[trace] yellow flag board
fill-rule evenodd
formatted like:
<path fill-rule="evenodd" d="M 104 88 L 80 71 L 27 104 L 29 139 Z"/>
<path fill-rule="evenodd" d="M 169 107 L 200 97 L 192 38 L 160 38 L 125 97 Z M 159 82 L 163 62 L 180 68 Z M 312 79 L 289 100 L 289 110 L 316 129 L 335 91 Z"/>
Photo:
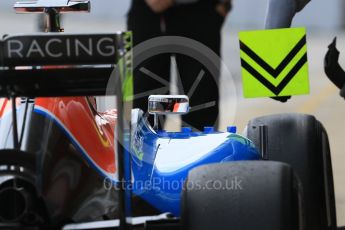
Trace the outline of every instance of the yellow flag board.
<path fill-rule="evenodd" d="M 242 71 L 244 98 L 270 97 L 309 94 L 309 85 L 308 68 L 307 51 L 306 32 L 305 28 L 290 28 L 288 29 L 280 29 L 253 31 L 244 31 L 239 33 L 240 45 L 240 52 Z"/>

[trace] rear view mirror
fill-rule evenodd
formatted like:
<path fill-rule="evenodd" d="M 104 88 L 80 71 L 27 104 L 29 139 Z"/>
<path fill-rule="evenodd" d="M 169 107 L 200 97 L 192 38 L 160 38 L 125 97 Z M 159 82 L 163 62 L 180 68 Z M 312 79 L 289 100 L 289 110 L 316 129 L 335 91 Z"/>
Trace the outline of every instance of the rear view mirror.
<path fill-rule="evenodd" d="M 151 114 L 157 115 L 178 114 L 185 114 L 189 112 L 189 100 L 188 96 L 182 95 L 153 95 L 149 97 L 148 104 L 148 112 Z"/>

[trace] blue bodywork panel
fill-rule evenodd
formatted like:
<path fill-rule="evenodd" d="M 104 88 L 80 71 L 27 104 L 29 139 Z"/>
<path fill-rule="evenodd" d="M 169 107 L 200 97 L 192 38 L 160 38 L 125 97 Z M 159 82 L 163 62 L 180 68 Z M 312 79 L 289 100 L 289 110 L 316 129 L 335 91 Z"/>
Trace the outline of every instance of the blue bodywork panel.
<path fill-rule="evenodd" d="M 132 171 L 133 193 L 146 201 L 161 212 L 169 212 L 176 216 L 180 216 L 180 196 L 184 182 L 187 177 L 189 170 L 201 165 L 233 161 L 254 160 L 260 160 L 261 156 L 251 141 L 241 136 L 234 133 L 228 133 L 216 132 L 211 128 L 206 128 L 204 132 L 193 133 L 189 128 L 183 128 L 181 132 L 173 133 L 161 131 L 157 133 L 153 130 L 144 118 L 138 120 L 132 138 Z"/>
<path fill-rule="evenodd" d="M 248 160 L 260 160 L 261 156 L 252 142 L 244 137 L 234 133 L 236 129 L 233 127 L 229 127 L 228 132 L 216 132 L 212 127 L 206 127 L 204 132 L 192 132 L 189 127 L 182 128 L 182 132 L 176 132 L 154 131 L 144 116 L 139 116 L 138 120 L 135 126 L 132 125 L 132 136 L 125 139 L 132 141 L 127 143 L 130 151 L 125 154 L 126 158 L 126 162 L 130 162 L 125 169 L 126 174 L 132 177 L 130 186 L 127 183 L 126 188 L 131 188 L 132 194 L 139 197 L 158 210 L 163 213 L 171 213 L 176 216 L 180 216 L 181 192 L 189 171 L 196 167 L 207 164 Z M 1 125 L 4 130 L 11 130 L 3 126 L 11 126 L 11 117 L 9 112 L 2 120 Z M 0 140 L 7 140 L 4 143 L 0 142 L 1 145 L 9 147 L 13 145 L 11 141 L 11 132 L 3 133 L 7 137 Z M 88 161 L 87 154 L 82 153 L 85 159 L 97 171 L 97 167 Z M 22 105 L 18 110 L 18 118 L 23 116 Z M 51 120 L 58 124 L 54 117 L 45 115 L 49 121 Z M 130 200 L 130 193 L 126 193 L 126 199 Z M 35 111 L 35 113 L 41 114 L 42 112 Z M 20 125 L 22 120 L 18 120 Z M 63 126 L 58 126 L 63 130 Z M 67 135 L 70 140 L 72 138 Z M 77 144 L 74 145 L 78 148 Z"/>

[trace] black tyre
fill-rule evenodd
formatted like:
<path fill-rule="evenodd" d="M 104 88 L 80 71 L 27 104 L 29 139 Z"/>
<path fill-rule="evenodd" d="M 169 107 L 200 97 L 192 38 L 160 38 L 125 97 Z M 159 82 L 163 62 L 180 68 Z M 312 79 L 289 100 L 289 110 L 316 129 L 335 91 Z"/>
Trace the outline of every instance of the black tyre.
<path fill-rule="evenodd" d="M 260 144 L 260 136 L 259 127 L 263 125 L 267 127 L 268 132 L 267 151 L 268 160 L 273 161 L 279 161 L 291 165 L 301 181 L 304 195 L 305 217 L 305 225 L 307 230 L 337 230 L 335 201 L 333 179 L 330 151 L 327 133 L 321 123 L 312 116 L 299 114 L 285 114 L 283 115 L 274 115 L 257 118 L 249 122 L 247 129 L 247 137 L 253 141 L 259 148 Z"/>
<path fill-rule="evenodd" d="M 182 200 L 182 215 L 181 219 L 182 229 L 187 230 L 212 230 L 216 229 L 247 230 L 298 230 L 300 225 L 300 212 L 297 186 L 295 186 L 295 178 L 289 165 L 277 162 L 261 161 L 248 161 L 246 162 L 238 162 L 208 165 L 196 168 L 190 172 L 186 182 Z"/>

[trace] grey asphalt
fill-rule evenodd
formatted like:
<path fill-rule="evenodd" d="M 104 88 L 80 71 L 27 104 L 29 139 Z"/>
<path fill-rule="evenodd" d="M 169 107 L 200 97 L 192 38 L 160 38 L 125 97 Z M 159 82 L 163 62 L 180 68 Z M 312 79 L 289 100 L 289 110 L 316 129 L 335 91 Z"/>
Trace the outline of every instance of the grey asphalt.
<path fill-rule="evenodd" d="M 325 126 L 328 131 L 331 144 L 332 155 L 338 217 L 338 221 L 340 225 L 345 225 L 345 119 L 345 101 L 339 97 L 337 89 L 327 80 L 323 71 L 323 57 L 329 44 L 336 34 L 338 37 L 338 46 L 340 49 L 345 48 L 345 33 L 335 31 L 325 31 L 321 32 L 311 31 L 308 32 L 308 52 L 311 89 L 310 95 L 300 96 L 293 97 L 290 101 L 284 104 L 268 99 L 244 99 L 242 95 L 238 41 L 237 34 L 239 30 L 226 28 L 223 32 L 223 53 L 224 61 L 231 73 L 222 77 L 221 90 L 222 103 L 220 123 L 221 129 L 225 130 L 226 126 L 234 124 L 238 126 L 239 130 L 243 130 L 248 121 L 254 117 L 276 113 L 305 113 L 315 115 Z M 86 15 L 74 15 L 65 18 L 65 22 L 69 22 L 65 26 L 66 32 L 112 32 L 125 29 L 123 17 L 118 20 L 94 20 Z M 35 21 L 36 17 L 31 15 L 15 15 L 9 11 L 4 11 L 0 8 L 0 35 L 4 34 L 25 33 L 35 31 Z M 237 98 L 229 97 L 234 94 L 228 90 L 231 83 L 230 77 L 235 81 Z M 345 55 L 341 55 L 341 63 L 345 63 Z M 232 106 L 234 102 L 238 102 L 235 107 Z"/>

